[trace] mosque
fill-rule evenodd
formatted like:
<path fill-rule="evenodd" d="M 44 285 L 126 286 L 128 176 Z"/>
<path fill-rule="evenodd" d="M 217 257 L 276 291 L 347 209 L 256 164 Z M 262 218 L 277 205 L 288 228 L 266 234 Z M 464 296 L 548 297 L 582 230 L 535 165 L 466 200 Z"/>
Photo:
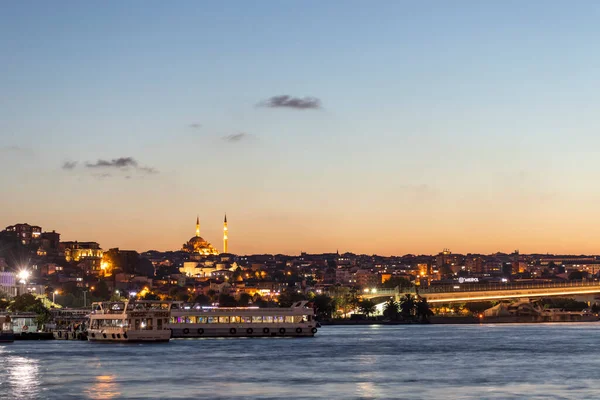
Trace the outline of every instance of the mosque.
<path fill-rule="evenodd" d="M 215 248 L 207 241 L 200 236 L 200 228 L 199 215 L 196 222 L 196 233 L 194 237 L 190 238 L 187 242 L 183 244 L 182 250 L 187 252 L 191 254 L 192 256 L 199 257 L 215 255 L 220 255 L 219 251 Z M 224 220 L 223 233 L 224 231 L 223 240 L 223 253 L 228 253 L 228 237 L 227 218 L 226 214 Z"/>
<path fill-rule="evenodd" d="M 215 277 L 229 277 L 231 272 L 235 271 L 238 267 L 232 255 L 228 253 L 228 237 L 227 216 L 225 215 L 223 226 L 223 253 L 220 254 L 216 248 L 200 236 L 200 226 L 199 217 L 197 217 L 196 226 L 196 235 L 183 244 L 182 250 L 190 253 L 190 260 L 185 262 L 180 269 L 181 273 L 187 276 L 208 278 Z"/>

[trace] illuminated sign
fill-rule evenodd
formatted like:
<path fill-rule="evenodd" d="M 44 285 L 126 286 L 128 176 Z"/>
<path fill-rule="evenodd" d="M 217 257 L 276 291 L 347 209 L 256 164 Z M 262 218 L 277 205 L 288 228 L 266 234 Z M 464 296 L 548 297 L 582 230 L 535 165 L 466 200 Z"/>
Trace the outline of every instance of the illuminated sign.
<path fill-rule="evenodd" d="M 477 283 L 479 282 L 479 278 L 475 277 L 467 278 L 461 277 L 458 280 L 460 284 L 464 283 Z"/>

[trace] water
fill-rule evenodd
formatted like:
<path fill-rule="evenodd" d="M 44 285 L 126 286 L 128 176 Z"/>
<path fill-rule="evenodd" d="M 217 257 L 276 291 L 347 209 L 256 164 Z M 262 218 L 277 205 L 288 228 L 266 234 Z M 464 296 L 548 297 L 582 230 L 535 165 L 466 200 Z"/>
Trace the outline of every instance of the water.
<path fill-rule="evenodd" d="M 441 325 L 403 326 L 322 327 L 315 338 L 209 339 L 183 339 L 164 344 L 104 344 L 58 341 L 34 342 L 17 342 L 0 346 L 0 399 L 144 399 L 148 398 L 209 399 L 282 399 L 286 398 L 323 399 L 594 399 L 600 398 L 600 381 L 596 378 L 600 365 L 600 324 Z"/>

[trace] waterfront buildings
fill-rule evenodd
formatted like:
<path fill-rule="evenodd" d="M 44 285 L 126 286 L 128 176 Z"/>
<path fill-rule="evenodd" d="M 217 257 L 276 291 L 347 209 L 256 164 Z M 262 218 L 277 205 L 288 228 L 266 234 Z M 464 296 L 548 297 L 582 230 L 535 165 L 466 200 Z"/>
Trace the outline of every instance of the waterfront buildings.
<path fill-rule="evenodd" d="M 64 255 L 67 261 L 79 261 L 87 258 L 102 259 L 103 252 L 98 243 L 94 242 L 87 242 L 69 241 L 67 242 L 61 242 L 59 247 L 61 251 Z"/>
<path fill-rule="evenodd" d="M 39 242 L 40 237 L 42 233 L 42 227 L 34 225 L 30 225 L 27 223 L 18 223 L 18 224 L 7 226 L 5 230 L 7 232 L 13 233 L 20 240 L 23 245 L 29 245 L 33 243 Z"/>

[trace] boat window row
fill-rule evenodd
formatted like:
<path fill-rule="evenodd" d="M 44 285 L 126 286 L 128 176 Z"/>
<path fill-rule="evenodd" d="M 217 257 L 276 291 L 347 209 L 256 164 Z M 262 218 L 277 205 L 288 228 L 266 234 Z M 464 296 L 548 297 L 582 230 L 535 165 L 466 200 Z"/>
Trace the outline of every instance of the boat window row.
<path fill-rule="evenodd" d="M 223 323 L 223 324 L 230 323 L 292 323 L 305 322 L 310 320 L 310 316 L 174 316 L 170 318 L 170 324 L 202 324 L 206 323 L 210 324 Z"/>
<path fill-rule="evenodd" d="M 95 319 L 91 321 L 91 329 L 113 328 L 121 328 L 127 325 L 126 324 L 122 319 Z"/>

